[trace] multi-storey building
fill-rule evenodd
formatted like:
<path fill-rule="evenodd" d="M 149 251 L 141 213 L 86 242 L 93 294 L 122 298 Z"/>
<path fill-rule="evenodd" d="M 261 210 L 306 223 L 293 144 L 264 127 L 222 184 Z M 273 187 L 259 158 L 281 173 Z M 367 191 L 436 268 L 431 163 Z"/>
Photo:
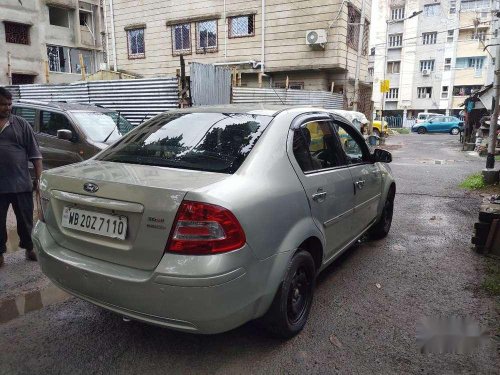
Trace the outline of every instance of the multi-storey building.
<path fill-rule="evenodd" d="M 371 6 L 371 0 L 355 0 L 347 2 L 340 0 L 289 1 L 285 0 L 185 0 L 153 1 L 107 0 L 107 24 L 109 31 L 110 60 L 118 69 L 147 77 L 175 75 L 180 66 L 180 55 L 184 57 L 188 71 L 190 62 L 214 63 L 236 68 L 242 74 L 241 85 L 251 87 L 261 86 L 282 88 L 286 86 L 293 89 L 319 89 L 347 93 L 347 101 L 352 104 L 356 65 L 360 63 L 360 91 L 372 90 L 367 83 L 367 59 Z M 359 39 L 361 22 L 365 26 L 363 35 Z M 370 102 L 370 94 L 365 98 Z"/>
<path fill-rule="evenodd" d="M 82 72 L 90 74 L 98 70 L 103 62 L 103 44 L 104 20 L 99 0 L 2 0 L 0 4 L 0 69 L 0 85 L 35 83 L 61 83 L 74 81 L 82 79 Z"/>
<path fill-rule="evenodd" d="M 416 113 L 424 111 L 451 114 L 458 114 L 465 99 L 471 92 L 493 81 L 494 47 L 484 48 L 492 43 L 493 31 L 496 27 L 496 14 L 491 10 L 496 8 L 496 0 L 383 0 L 378 3 L 378 11 L 384 21 L 379 23 L 376 31 L 373 99 L 376 110 L 384 109 L 384 115 L 392 115 L 414 117 Z M 379 82 L 384 79 L 390 80 L 390 91 L 383 96 L 379 89 Z"/>

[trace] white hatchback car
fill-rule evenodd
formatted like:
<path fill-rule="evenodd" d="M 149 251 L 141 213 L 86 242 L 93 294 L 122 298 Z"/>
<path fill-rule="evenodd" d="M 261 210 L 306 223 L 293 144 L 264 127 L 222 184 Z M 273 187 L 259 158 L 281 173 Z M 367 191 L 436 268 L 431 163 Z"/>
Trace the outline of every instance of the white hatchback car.
<path fill-rule="evenodd" d="M 391 162 L 391 154 L 381 149 L 371 153 L 360 133 L 342 115 L 315 108 L 238 108 L 230 107 L 173 110 L 147 121 L 90 160 L 43 172 L 41 181 L 43 218 L 35 225 L 34 240 L 43 272 L 59 286 L 74 295 L 129 318 L 189 332 L 214 333 L 230 330 L 250 320 L 260 318 L 270 330 L 282 337 L 292 337 L 304 327 L 311 307 L 316 275 L 367 232 L 375 239 L 386 236 L 391 226 L 396 185 L 386 162 Z"/>

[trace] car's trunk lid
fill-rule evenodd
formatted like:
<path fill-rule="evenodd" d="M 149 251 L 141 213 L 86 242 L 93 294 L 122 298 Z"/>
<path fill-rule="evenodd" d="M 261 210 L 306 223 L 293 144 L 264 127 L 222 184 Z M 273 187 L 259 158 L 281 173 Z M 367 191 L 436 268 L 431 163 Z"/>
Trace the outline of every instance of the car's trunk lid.
<path fill-rule="evenodd" d="M 49 231 L 59 245 L 81 254 L 114 263 L 141 269 L 154 269 L 161 259 L 178 209 L 187 192 L 213 184 L 230 176 L 225 174 L 129 164 L 96 161 L 91 161 L 63 167 L 45 173 L 43 178 L 44 190 L 43 196 L 50 199 L 50 207 L 45 218 Z M 99 215 L 110 218 L 123 217 L 127 227 L 124 240 L 94 233 L 100 221 Z M 89 215 L 96 225 L 88 228 L 67 228 L 68 210 L 82 214 Z M 98 187 L 93 193 L 83 189 L 88 182 Z M 62 225 L 63 215 L 66 216 L 66 226 Z"/>

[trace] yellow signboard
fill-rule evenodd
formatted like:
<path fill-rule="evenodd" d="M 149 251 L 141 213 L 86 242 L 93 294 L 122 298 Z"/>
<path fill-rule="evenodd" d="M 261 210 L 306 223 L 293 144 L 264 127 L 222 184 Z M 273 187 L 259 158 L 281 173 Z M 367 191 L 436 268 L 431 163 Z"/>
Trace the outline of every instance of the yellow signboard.
<path fill-rule="evenodd" d="M 390 82 L 389 80 L 382 80 L 380 83 L 380 91 L 381 93 L 385 93 L 389 92 Z"/>

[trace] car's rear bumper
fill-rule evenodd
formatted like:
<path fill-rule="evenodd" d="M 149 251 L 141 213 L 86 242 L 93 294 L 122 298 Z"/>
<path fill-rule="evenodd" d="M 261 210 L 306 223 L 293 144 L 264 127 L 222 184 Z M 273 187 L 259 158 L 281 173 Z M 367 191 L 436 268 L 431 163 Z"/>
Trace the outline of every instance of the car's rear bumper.
<path fill-rule="evenodd" d="M 256 317 L 257 311 L 262 311 L 261 302 L 265 288 L 263 283 L 267 280 L 266 272 L 270 272 L 274 256 L 263 261 L 256 260 L 248 247 L 237 250 L 241 253 L 232 256 L 241 257 L 242 266 L 214 275 L 206 275 L 200 277 L 173 275 L 163 272 L 168 268 L 163 259 L 155 270 L 151 271 L 140 270 L 111 263 L 82 255 L 60 246 L 55 242 L 44 224 L 39 222 L 34 231 L 34 243 L 37 250 L 42 271 L 56 284 L 70 293 L 92 303 L 130 318 L 178 330 L 201 333 L 218 333 L 232 329 Z M 210 258 L 206 256 L 201 262 Z"/>

